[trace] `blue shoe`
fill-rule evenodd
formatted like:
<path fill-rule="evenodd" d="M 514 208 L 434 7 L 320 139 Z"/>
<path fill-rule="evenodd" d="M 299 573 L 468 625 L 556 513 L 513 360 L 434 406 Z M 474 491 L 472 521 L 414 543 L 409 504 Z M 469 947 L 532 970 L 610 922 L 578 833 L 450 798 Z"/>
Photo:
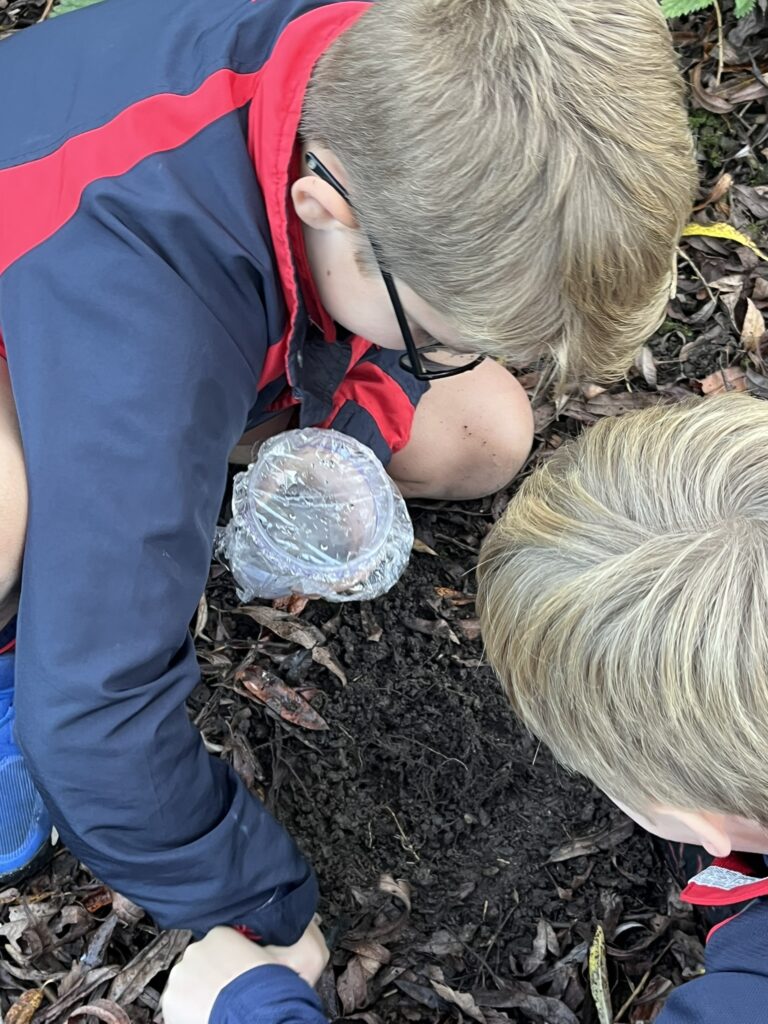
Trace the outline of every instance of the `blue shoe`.
<path fill-rule="evenodd" d="M 33 783 L 20 752 L 13 739 L 14 712 L 13 705 L 14 655 L 13 651 L 0 655 L 0 889 L 16 883 L 42 866 L 50 856 L 52 824 L 44 804 Z"/>

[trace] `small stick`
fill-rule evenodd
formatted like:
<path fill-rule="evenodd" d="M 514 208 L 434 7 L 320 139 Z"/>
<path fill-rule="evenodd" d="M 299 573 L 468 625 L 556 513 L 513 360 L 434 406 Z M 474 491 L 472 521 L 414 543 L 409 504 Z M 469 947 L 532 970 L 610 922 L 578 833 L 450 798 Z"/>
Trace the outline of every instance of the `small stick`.
<path fill-rule="evenodd" d="M 716 297 L 705 279 L 696 265 L 685 253 L 682 249 L 678 247 L 678 254 L 682 260 L 688 264 L 693 271 L 695 275 L 702 284 L 710 298 L 714 301 Z"/>
<path fill-rule="evenodd" d="M 718 63 L 716 77 L 716 87 L 720 87 L 724 61 L 724 39 L 722 13 L 719 2 L 719 0 L 713 0 L 717 23 L 718 35 Z"/>
<path fill-rule="evenodd" d="M 41 23 L 47 19 L 51 11 L 53 6 L 54 0 L 46 0 L 46 4 L 40 17 L 38 20 L 38 24 Z"/>

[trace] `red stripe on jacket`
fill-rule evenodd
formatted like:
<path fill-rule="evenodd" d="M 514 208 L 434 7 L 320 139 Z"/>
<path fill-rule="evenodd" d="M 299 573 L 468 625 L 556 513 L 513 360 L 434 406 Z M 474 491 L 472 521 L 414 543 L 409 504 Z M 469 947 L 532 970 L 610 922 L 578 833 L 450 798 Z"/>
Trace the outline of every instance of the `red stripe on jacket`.
<path fill-rule="evenodd" d="M 0 207 L 0 274 L 19 258 L 54 234 L 75 214 L 86 188 L 97 179 L 122 175 L 150 155 L 181 146 L 218 118 L 246 104 L 253 94 L 261 71 L 243 74 L 224 69 L 214 73 L 195 91 L 186 95 L 158 94 L 140 101 L 125 109 L 104 125 L 70 139 L 48 156 L 0 171 L 0 194 L 12 195 L 15 200 Z"/>
<path fill-rule="evenodd" d="M 361 362 L 351 368 L 334 395 L 333 408 L 326 421 L 320 425 L 326 427 L 332 426 L 334 419 L 347 401 L 357 402 L 369 412 L 393 453 L 400 451 L 410 439 L 413 417 L 413 404 L 396 380 L 372 362 Z M 362 339 L 354 339 L 356 343 Z"/>

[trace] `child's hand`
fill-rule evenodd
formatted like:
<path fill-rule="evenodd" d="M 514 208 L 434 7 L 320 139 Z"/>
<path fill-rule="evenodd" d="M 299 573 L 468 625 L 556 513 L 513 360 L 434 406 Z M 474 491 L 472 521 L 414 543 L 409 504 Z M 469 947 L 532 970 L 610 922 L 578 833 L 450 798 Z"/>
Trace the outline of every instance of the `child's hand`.
<path fill-rule="evenodd" d="M 289 967 L 297 973 L 312 987 L 316 985 L 330 958 L 330 953 L 316 919 L 310 924 L 298 942 L 289 947 L 268 946 L 264 948 L 274 962 Z"/>
<path fill-rule="evenodd" d="M 215 927 L 204 939 L 189 946 L 180 961 L 172 970 L 162 1000 L 162 1008 L 165 1024 L 208 1024 L 215 1001 L 222 990 L 236 978 L 254 968 L 271 964 L 281 964 L 294 970 L 311 985 L 316 984 L 328 960 L 329 953 L 317 924 L 313 921 L 298 942 L 290 947 L 262 947 L 243 937 L 231 928 Z"/>

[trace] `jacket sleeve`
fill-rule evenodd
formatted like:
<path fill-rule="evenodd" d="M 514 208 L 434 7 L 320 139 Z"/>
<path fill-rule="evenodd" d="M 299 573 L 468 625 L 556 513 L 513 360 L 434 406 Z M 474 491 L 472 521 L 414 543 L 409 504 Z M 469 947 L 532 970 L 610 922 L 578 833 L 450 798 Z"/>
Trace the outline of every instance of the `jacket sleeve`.
<path fill-rule="evenodd" d="M 291 839 L 223 761 L 209 757 L 184 705 L 199 676 L 188 626 L 206 582 L 216 521 L 226 482 L 228 452 L 239 435 L 254 397 L 266 343 L 260 292 L 254 286 L 249 322 L 236 331 L 223 300 L 192 287 L 172 259 L 105 214 L 103 222 L 73 224 L 62 248 L 72 265 L 32 256 L 0 283 L 0 308 L 29 478 L 29 517 L 18 628 L 16 709 L 18 740 L 65 843 L 100 878 L 147 909 L 162 927 L 188 927 L 201 934 L 216 924 L 244 924 L 271 943 L 294 943 L 313 915 L 316 881 Z M 71 266 L 87 267 L 87 279 L 73 278 Z"/>
<path fill-rule="evenodd" d="M 708 974 L 685 983 L 670 996 L 658 1020 L 658 1024 L 725 1024 L 765 1024 L 768 1001 L 768 978 L 764 975 L 757 975 L 750 972 Z"/>
<path fill-rule="evenodd" d="M 768 902 L 760 898 L 735 917 L 717 928 L 706 947 L 706 974 L 682 985 L 671 994 L 658 1020 L 658 1024 L 736 1024 L 764 1024 L 768 1005 Z"/>
<path fill-rule="evenodd" d="M 328 1024 L 328 1020 L 322 1011 L 319 1000 L 313 990 L 291 969 L 281 966 L 260 966 L 238 977 L 221 992 L 215 1003 L 208 1024 Z"/>

